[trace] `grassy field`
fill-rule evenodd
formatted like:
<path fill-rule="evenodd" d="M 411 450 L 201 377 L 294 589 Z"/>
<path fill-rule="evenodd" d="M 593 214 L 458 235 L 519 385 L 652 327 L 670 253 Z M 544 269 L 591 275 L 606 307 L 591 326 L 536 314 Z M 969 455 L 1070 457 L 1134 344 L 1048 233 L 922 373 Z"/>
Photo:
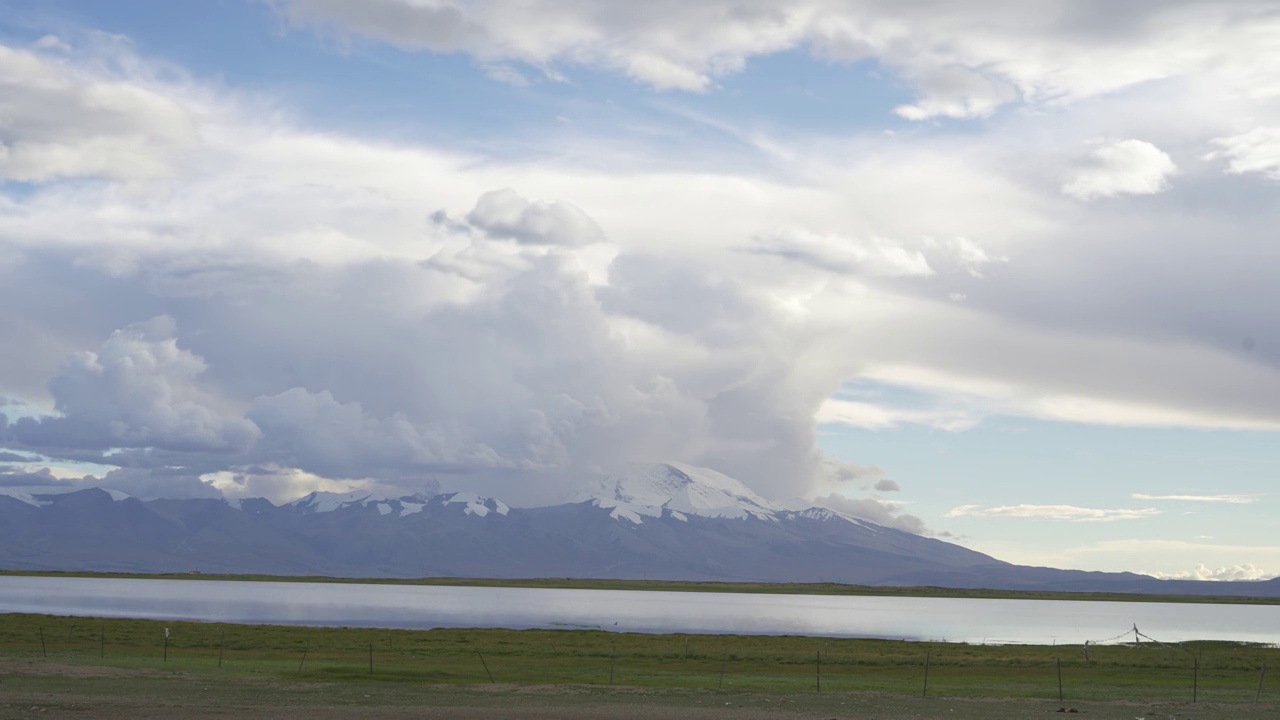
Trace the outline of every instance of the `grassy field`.
<path fill-rule="evenodd" d="M 442 577 L 432 578 L 350 578 L 323 576 L 289 576 L 185 573 L 171 574 L 19 571 L 0 570 L 0 576 L 85 577 L 131 579 L 162 579 L 385 584 L 453 586 L 633 590 L 698 592 L 770 593 L 779 594 L 887 596 L 1010 599 L 1077 600 L 1127 602 L 1155 602 L 1280 605 L 1280 597 L 1253 597 L 1139 594 L 1129 593 L 1023 591 L 980 589 L 961 589 L 926 586 L 894 587 L 823 583 L 707 582 L 677 581 L 555 578 L 501 579 Z"/>
<path fill-rule="evenodd" d="M 1060 666 L 1064 701 L 1192 701 L 1235 704 L 1254 703 L 1263 664 L 1280 669 L 1280 650 L 1261 646 L 1205 642 L 1168 646 L 1090 646 L 1088 660 L 1081 646 L 997 646 L 784 636 L 654 635 L 575 631 L 473 629 L 403 630 L 269 626 L 0 614 L 0 661 L 145 671 L 311 683 L 456 686 L 497 684 L 523 686 L 627 686 L 639 688 L 790 693 L 870 692 L 918 697 L 927 693 L 939 697 L 1058 699 Z M 1267 676 L 1260 691 L 1263 702 L 1280 701 L 1280 678 Z"/>

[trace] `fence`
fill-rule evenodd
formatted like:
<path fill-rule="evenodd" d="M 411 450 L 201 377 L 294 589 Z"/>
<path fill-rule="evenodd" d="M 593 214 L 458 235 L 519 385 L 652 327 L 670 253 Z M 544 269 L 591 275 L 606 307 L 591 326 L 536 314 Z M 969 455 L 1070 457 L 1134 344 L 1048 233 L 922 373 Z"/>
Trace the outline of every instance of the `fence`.
<path fill-rule="evenodd" d="M 298 679 L 403 681 L 429 683 L 585 684 L 823 693 L 870 691 L 930 696 L 1026 697 L 1068 702 L 1117 699 L 1141 701 L 1232 702 L 1246 703 L 1280 701 L 1280 692 L 1265 669 L 1280 662 L 1280 650 L 1267 646 L 1208 642 L 1164 644 L 1139 633 L 1132 643 L 1124 635 L 1083 645 L 1023 646 L 766 636 L 646 635 L 577 630 L 403 630 L 232 625 L 112 619 L 108 620 L 26 615 L 0 615 L 0 656 L 122 667 L 164 667 L 192 672 L 251 673 Z"/>

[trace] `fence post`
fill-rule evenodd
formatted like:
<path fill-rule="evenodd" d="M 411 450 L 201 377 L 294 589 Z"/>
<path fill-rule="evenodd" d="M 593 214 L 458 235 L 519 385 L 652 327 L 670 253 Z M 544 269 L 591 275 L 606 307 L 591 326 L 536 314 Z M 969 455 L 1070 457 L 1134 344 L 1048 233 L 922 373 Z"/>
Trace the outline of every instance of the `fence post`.
<path fill-rule="evenodd" d="M 722 665 L 719 679 L 719 683 L 718 688 L 721 689 L 723 688 L 723 683 L 725 671 L 725 667 L 727 662 L 727 646 L 725 646 L 722 658 Z"/>
<path fill-rule="evenodd" d="M 305 661 L 309 648 L 309 638 L 304 646 L 304 651 L 301 658 L 298 670 L 301 674 Z"/>
<path fill-rule="evenodd" d="M 164 642 L 163 661 L 167 663 L 167 648 L 169 640 L 169 629 L 165 628 L 164 638 Z"/>
<path fill-rule="evenodd" d="M 223 652 L 225 637 L 225 629 L 220 632 L 219 654 L 218 657 L 218 668 L 222 668 Z"/>
<path fill-rule="evenodd" d="M 816 662 L 816 692 L 820 693 L 821 689 L 821 651 L 817 651 Z"/>
<path fill-rule="evenodd" d="M 105 657 L 105 625 L 100 625 L 100 660 L 103 660 Z"/>
<path fill-rule="evenodd" d="M 496 684 L 491 673 L 488 668 L 487 664 L 484 660 L 482 654 L 477 650 L 477 654 L 484 668 L 486 673 L 490 680 L 491 684 Z"/>
<path fill-rule="evenodd" d="M 682 659 L 687 661 L 688 653 L 689 637 L 686 635 L 684 639 L 684 650 L 683 654 Z"/>
<path fill-rule="evenodd" d="M 1264 662 L 1261 670 L 1257 690 L 1255 697 L 1255 705 L 1259 702 L 1261 692 L 1266 672 L 1266 663 Z"/>
<path fill-rule="evenodd" d="M 616 657 L 616 644 L 611 643 L 610 671 L 609 680 L 609 685 L 614 685 L 614 669 Z"/>
<path fill-rule="evenodd" d="M 1193 673 L 1193 703 L 1197 703 L 1198 689 L 1198 656 L 1192 659 L 1194 660 Z"/>
<path fill-rule="evenodd" d="M 1064 701 L 1063 700 L 1063 693 L 1062 676 L 1061 663 L 1060 658 L 1056 658 L 1057 670 L 1058 681 L 1059 697 L 1060 702 Z"/>
<path fill-rule="evenodd" d="M 42 626 L 40 626 L 39 631 L 42 649 L 42 656 L 47 659 L 47 652 L 43 630 Z"/>
<path fill-rule="evenodd" d="M 373 673 L 373 644 L 371 641 L 369 644 L 369 674 L 372 675 Z"/>
<path fill-rule="evenodd" d="M 927 691 L 929 670 L 931 654 L 931 651 L 927 651 L 924 678 L 924 686 L 922 694 L 922 697 L 927 697 Z"/>

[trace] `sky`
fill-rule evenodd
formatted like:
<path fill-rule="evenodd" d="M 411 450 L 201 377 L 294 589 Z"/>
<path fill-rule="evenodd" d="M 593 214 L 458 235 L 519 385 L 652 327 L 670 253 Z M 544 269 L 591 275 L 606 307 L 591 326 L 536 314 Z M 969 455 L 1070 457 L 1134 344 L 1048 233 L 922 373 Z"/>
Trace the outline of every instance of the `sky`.
<path fill-rule="evenodd" d="M 844 0 L 653 2 L 408 0 L 0 1 L 0 486 L 64 489 L 98 484 L 143 497 L 297 497 L 312 490 L 473 489 L 521 506 L 561 502 L 585 481 L 625 462 L 673 461 L 716 468 L 776 502 L 801 498 L 1026 564 L 1209 579 L 1257 579 L 1280 575 L 1274 484 L 1280 473 L 1280 245 L 1280 6 L 1273 0 L 1114 3 L 1097 0 Z"/>

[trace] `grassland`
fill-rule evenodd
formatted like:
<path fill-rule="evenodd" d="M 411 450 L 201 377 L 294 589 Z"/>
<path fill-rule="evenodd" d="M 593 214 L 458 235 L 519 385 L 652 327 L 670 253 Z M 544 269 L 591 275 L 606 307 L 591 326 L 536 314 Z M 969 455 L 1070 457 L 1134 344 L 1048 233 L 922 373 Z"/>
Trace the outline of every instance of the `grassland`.
<path fill-rule="evenodd" d="M 286 576 L 239 574 L 178 573 L 172 574 L 26 571 L 0 570 L 0 576 L 80 577 L 140 579 L 220 580 L 258 582 L 301 582 L 543 588 L 787 594 L 1010 599 L 1073 600 L 1124 602 L 1157 602 L 1231 604 L 1280 605 L 1280 597 L 1172 595 L 1102 592 L 1072 592 L 945 588 L 932 586 L 898 587 L 821 583 L 712 582 L 641 580 L 553 578 L 503 579 L 442 577 L 426 578 L 351 578 L 324 576 Z"/>
<path fill-rule="evenodd" d="M 594 631 L 465 629 L 407 630 L 270 626 L 0 614 L 0 662 L 139 672 L 181 673 L 189 676 L 299 683 L 456 687 L 490 685 L 519 686 L 625 687 L 668 691 L 782 693 L 870 693 L 889 696 L 922 696 L 926 689 L 930 696 L 957 698 L 1020 698 L 1058 702 L 1060 666 L 1064 701 L 1190 702 L 1252 704 L 1258 695 L 1262 664 L 1280 669 L 1280 650 L 1264 646 L 1203 642 L 1158 646 L 1090 646 L 1087 660 L 1081 646 L 994 646 L 859 639 L 723 635 L 643 635 Z M 1262 701 L 1280 700 L 1280 678 L 1271 675 L 1261 684 Z"/>

